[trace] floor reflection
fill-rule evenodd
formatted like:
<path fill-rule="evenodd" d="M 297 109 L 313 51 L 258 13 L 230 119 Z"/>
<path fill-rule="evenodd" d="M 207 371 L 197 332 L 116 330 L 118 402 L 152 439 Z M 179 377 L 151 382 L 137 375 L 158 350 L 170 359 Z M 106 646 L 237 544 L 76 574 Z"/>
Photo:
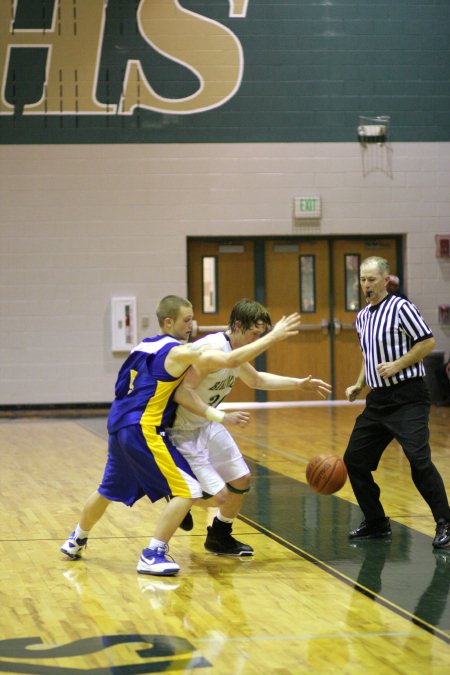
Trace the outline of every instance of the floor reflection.
<path fill-rule="evenodd" d="M 433 551 L 430 538 L 398 523 L 392 521 L 392 538 L 388 540 L 353 542 L 348 541 L 348 531 L 361 520 L 361 513 L 358 507 L 336 496 L 320 496 L 312 492 L 306 485 L 253 463 L 251 467 L 254 478 L 254 488 L 244 505 L 242 515 L 271 535 L 283 539 L 304 555 L 326 564 L 329 570 L 353 580 L 358 589 L 370 597 L 378 596 L 413 618 L 412 620 L 428 630 L 450 631 L 450 612 L 448 599 L 450 587 L 450 551 Z"/>

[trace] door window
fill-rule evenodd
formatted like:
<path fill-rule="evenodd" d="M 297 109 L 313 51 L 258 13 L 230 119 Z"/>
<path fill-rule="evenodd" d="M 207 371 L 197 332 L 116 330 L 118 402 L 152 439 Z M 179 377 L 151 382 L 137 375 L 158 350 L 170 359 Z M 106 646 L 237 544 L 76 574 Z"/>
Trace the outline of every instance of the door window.
<path fill-rule="evenodd" d="M 301 255 L 299 258 L 300 284 L 300 309 L 301 313 L 312 313 L 316 312 L 316 289 L 315 266 L 315 255 Z"/>
<path fill-rule="evenodd" d="M 218 294 L 217 283 L 218 275 L 217 256 L 202 256 L 202 311 L 206 314 L 212 314 L 217 312 L 217 300 Z"/>
<path fill-rule="evenodd" d="M 357 311 L 361 308 L 360 297 L 359 269 L 360 265 L 360 254 L 345 254 L 344 258 L 345 258 L 344 270 L 345 274 L 345 311 Z"/>

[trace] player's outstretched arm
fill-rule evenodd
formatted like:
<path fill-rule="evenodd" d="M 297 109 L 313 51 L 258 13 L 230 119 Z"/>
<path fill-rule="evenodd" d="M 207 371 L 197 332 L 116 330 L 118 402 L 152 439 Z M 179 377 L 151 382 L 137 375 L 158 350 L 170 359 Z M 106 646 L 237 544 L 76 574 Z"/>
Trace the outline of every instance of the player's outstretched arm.
<path fill-rule="evenodd" d="M 226 353 L 220 350 L 211 349 L 206 346 L 200 346 L 195 343 L 177 346 L 170 350 L 165 361 L 165 368 L 172 375 L 178 378 L 190 365 L 194 365 L 204 372 L 210 372 L 223 368 L 235 368 L 246 362 L 251 361 L 271 346 L 294 335 L 298 334 L 301 322 L 301 316 L 297 313 L 293 313 L 277 322 L 271 331 L 256 341 Z"/>
<path fill-rule="evenodd" d="M 310 375 L 305 378 L 298 378 L 258 371 L 250 364 L 243 364 L 238 375 L 244 382 L 248 386 L 255 389 L 268 390 L 301 390 L 319 395 L 322 398 L 327 398 L 332 389 L 330 384 L 319 379 L 315 379 Z"/>
<path fill-rule="evenodd" d="M 297 387 L 301 390 L 308 392 L 314 393 L 324 399 L 326 399 L 331 392 L 332 388 L 330 384 L 320 379 L 313 378 L 310 374 L 307 378 L 299 378 L 297 381 L 298 383 Z"/>
<path fill-rule="evenodd" d="M 225 367 L 228 368 L 234 368 L 238 367 L 247 361 L 251 361 L 274 344 L 298 334 L 301 322 L 301 318 L 298 313 L 294 313 L 286 317 L 282 317 L 275 325 L 271 331 L 264 336 L 253 342 L 227 353 L 221 351 L 211 350 L 202 353 L 198 364 L 201 369 L 210 371 Z"/>

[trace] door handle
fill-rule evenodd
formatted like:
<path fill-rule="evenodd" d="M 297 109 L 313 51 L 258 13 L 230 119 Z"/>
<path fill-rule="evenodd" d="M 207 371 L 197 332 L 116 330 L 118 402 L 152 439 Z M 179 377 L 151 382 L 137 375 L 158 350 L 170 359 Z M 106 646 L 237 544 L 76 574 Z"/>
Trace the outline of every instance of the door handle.
<path fill-rule="evenodd" d="M 334 332 L 337 336 L 338 335 L 344 330 L 346 331 L 350 330 L 354 331 L 355 329 L 355 323 L 342 323 L 340 319 L 338 318 L 334 318 L 333 320 Z"/>
<path fill-rule="evenodd" d="M 316 331 L 321 330 L 323 334 L 327 334 L 329 330 L 329 321 L 326 319 L 322 319 L 321 323 L 319 324 L 301 324 L 299 330 L 302 331 Z"/>
<path fill-rule="evenodd" d="M 226 325 L 198 325 L 197 321 L 193 320 L 192 324 L 192 328 L 191 337 L 196 337 L 200 333 L 218 332 L 227 330 L 228 326 Z M 321 330 L 323 334 L 327 334 L 329 332 L 330 322 L 326 319 L 322 319 L 321 323 L 317 324 L 301 324 L 298 331 L 317 331 Z"/>
<path fill-rule="evenodd" d="M 192 329 L 191 336 L 196 337 L 200 333 L 210 333 L 223 331 L 227 330 L 228 326 L 226 325 L 198 325 L 197 321 L 193 319 L 192 324 Z"/>

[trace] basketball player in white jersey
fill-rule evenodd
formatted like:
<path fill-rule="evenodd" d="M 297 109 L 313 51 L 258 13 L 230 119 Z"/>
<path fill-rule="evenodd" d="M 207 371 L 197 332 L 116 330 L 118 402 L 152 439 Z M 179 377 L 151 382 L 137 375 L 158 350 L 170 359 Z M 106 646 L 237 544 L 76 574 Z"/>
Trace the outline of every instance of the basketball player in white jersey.
<path fill-rule="evenodd" d="M 207 550 L 217 555 L 240 556 L 252 556 L 254 552 L 251 546 L 238 541 L 231 535 L 233 519 L 238 515 L 245 495 L 250 489 L 250 471 L 232 436 L 224 425 L 243 427 L 249 422 L 249 415 L 245 413 L 227 413 L 216 409 L 229 393 L 238 377 L 251 388 L 267 390 L 299 390 L 312 392 L 326 399 L 331 390 L 330 384 L 318 379 L 289 377 L 258 371 L 248 362 L 237 368 L 224 368 L 211 373 L 192 366 L 175 393 L 175 401 L 179 403 L 171 435 L 172 440 L 180 452 L 188 461 L 204 492 L 215 497 L 221 505 L 211 526 L 207 528 L 208 534 L 204 545 Z M 242 299 L 234 305 L 231 312 L 228 329 L 224 332 L 209 334 L 196 341 L 196 345 L 205 345 L 228 352 L 255 341 L 271 327 L 271 320 L 266 308 L 256 301 Z M 192 389 L 205 404 L 205 419 L 189 411 Z"/>

